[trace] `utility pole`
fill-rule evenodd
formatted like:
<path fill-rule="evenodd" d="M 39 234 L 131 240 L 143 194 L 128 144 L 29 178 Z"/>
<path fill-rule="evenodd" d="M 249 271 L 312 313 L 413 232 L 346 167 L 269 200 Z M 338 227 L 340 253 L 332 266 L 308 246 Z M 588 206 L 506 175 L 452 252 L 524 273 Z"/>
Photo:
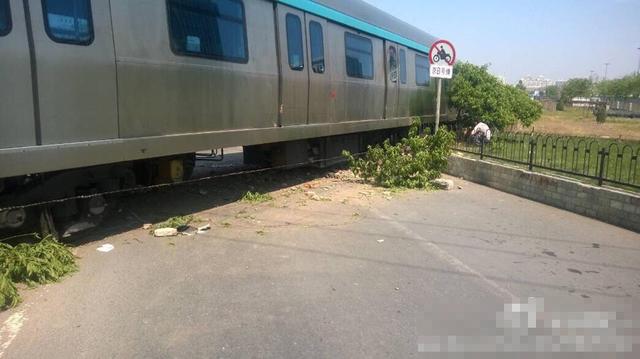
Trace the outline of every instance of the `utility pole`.
<path fill-rule="evenodd" d="M 604 78 L 602 79 L 605 81 L 607 80 L 608 70 L 609 65 L 611 65 L 611 63 L 608 63 L 608 62 L 604 64 L 605 66 Z"/>
<path fill-rule="evenodd" d="M 640 53 L 639 55 L 638 66 L 637 71 L 637 75 L 640 76 Z M 639 52 L 640 51 L 640 47 L 638 47 Z"/>

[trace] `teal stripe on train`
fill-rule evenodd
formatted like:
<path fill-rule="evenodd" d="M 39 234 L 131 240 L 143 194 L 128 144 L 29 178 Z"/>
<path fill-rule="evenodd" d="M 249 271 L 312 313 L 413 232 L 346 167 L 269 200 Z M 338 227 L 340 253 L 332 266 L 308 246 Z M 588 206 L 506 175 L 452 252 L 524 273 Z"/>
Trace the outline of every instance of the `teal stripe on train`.
<path fill-rule="evenodd" d="M 401 36 L 394 33 L 348 15 L 323 5 L 310 0 L 277 0 L 277 2 L 296 8 L 341 24 L 367 33 L 408 47 L 420 51 L 427 54 L 430 50 L 427 46 Z"/>

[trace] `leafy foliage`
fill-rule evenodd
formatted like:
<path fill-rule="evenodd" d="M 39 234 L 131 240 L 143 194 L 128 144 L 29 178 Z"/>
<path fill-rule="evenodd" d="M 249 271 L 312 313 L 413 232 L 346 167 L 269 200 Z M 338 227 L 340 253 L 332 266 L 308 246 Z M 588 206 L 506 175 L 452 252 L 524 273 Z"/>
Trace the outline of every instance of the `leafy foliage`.
<path fill-rule="evenodd" d="M 560 90 L 558 86 L 554 85 L 553 85 L 545 88 L 545 96 L 548 98 L 558 100 L 560 97 Z"/>
<path fill-rule="evenodd" d="M 636 98 L 640 97 L 640 75 L 629 75 L 620 79 L 616 79 L 603 81 L 597 84 L 596 89 L 600 96 L 620 98 L 634 97 Z"/>
<path fill-rule="evenodd" d="M 593 94 L 593 84 L 590 79 L 585 79 L 575 78 L 567 81 L 563 86 L 561 92 L 560 101 L 567 105 L 574 97 L 591 97 Z"/>
<path fill-rule="evenodd" d="M 504 84 L 488 72 L 488 66 L 479 67 L 469 63 L 457 63 L 454 69 L 454 75 L 449 92 L 449 106 L 458 110 L 457 120 L 461 121 L 463 125 L 470 126 L 480 121 L 487 123 L 492 128 L 501 129 L 519 122 L 528 127 L 542 116 L 542 105 L 528 97 L 527 93 L 513 86 Z"/>
<path fill-rule="evenodd" d="M 602 123 L 606 122 L 607 116 L 607 108 L 606 103 L 598 103 L 595 108 L 594 111 L 594 115 L 596 116 L 596 120 L 598 123 Z"/>
<path fill-rule="evenodd" d="M 173 228 L 178 229 L 187 226 L 194 221 L 194 215 L 189 215 L 187 216 L 180 216 L 172 217 L 163 222 L 154 225 L 152 229 L 169 228 Z"/>
<path fill-rule="evenodd" d="M 0 262 L 2 266 L 0 270 L 0 310 L 16 306 L 20 301 L 20 297 L 15 285 L 17 283 L 24 283 L 31 287 L 41 284 L 45 284 L 59 281 L 65 276 L 76 271 L 77 267 L 74 256 L 67 247 L 49 235 L 35 244 L 22 243 L 14 247 L 4 243 L 0 243 Z"/>
<path fill-rule="evenodd" d="M 411 127 L 408 137 L 403 139 L 397 144 L 391 144 L 389 140 L 385 141 L 383 145 L 369 146 L 367 153 L 361 158 L 357 158 L 347 151 L 342 152 L 349 162 L 350 167 L 357 176 L 381 186 L 391 188 L 426 188 L 430 186 L 429 182 L 439 177 L 446 168 L 451 146 L 454 142 L 454 135 L 450 132 L 443 130 L 438 131 L 436 135 L 429 135 L 423 136 L 419 135 L 420 120 L 416 119 Z"/>
<path fill-rule="evenodd" d="M 268 202 L 273 200 L 273 197 L 268 194 L 262 194 L 257 192 L 253 192 L 249 191 L 243 196 L 242 200 L 243 202 L 254 203 L 261 203 Z"/>

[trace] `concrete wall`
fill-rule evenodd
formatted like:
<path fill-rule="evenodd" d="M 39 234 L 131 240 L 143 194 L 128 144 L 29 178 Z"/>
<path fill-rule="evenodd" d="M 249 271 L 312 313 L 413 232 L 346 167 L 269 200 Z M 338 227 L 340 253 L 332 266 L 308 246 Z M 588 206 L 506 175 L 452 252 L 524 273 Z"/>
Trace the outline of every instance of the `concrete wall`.
<path fill-rule="evenodd" d="M 509 193 L 550 205 L 635 231 L 640 233 L 640 196 L 610 189 L 588 185 L 567 179 L 527 171 L 521 169 L 458 156 L 450 156 L 448 173 L 453 176 L 459 177 Z"/>

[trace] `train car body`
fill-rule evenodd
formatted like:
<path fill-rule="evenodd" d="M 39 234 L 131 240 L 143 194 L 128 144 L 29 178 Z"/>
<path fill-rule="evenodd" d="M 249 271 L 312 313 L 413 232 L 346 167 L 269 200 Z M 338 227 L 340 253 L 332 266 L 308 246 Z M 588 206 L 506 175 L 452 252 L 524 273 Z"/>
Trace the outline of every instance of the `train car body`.
<path fill-rule="evenodd" d="M 57 176 L 73 177 L 64 171 L 81 171 L 83 177 L 113 177 L 114 168 L 96 170 L 96 166 L 109 165 L 133 173 L 131 163 L 192 153 L 200 150 L 236 146 L 255 146 L 405 128 L 415 115 L 428 119 L 435 116 L 434 84 L 429 81 L 427 49 L 437 39 L 359 0 L 17 0 L 0 0 L 0 191 L 0 207 L 73 194 L 83 180 L 73 179 L 67 189 L 58 192 L 43 184 Z M 119 175 L 120 186 L 131 181 L 131 173 Z"/>

